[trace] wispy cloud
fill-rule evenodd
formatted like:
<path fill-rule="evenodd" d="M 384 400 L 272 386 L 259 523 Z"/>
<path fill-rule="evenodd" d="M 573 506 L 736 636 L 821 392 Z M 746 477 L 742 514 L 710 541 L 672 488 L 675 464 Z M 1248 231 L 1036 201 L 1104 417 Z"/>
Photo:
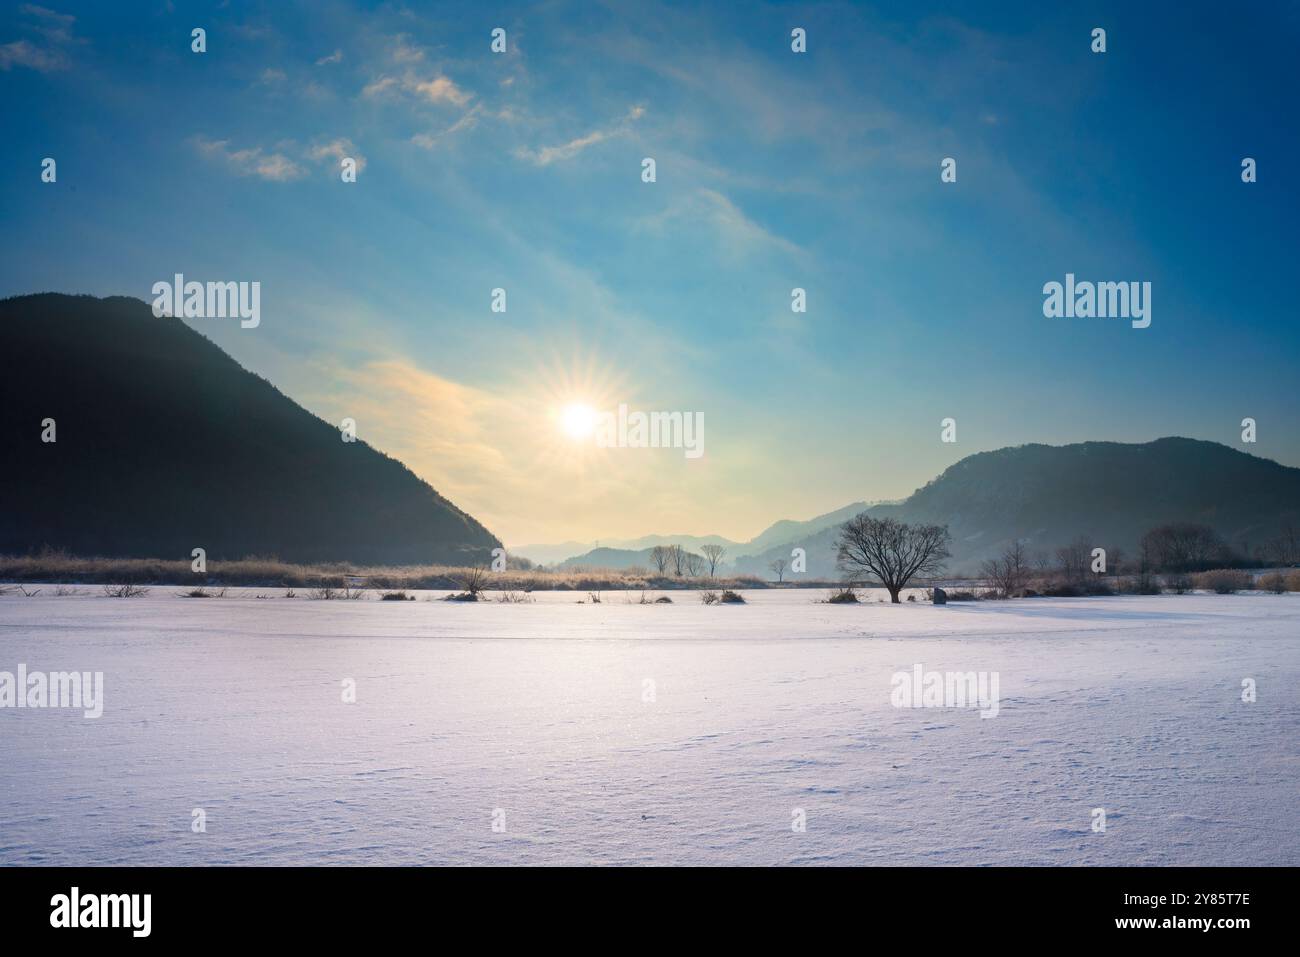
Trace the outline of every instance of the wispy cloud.
<path fill-rule="evenodd" d="M 403 93 L 424 101 L 437 104 L 445 103 L 457 106 L 464 106 L 471 98 L 471 94 L 463 90 L 451 79 L 444 75 L 438 75 L 425 79 L 409 71 L 402 76 L 382 75 L 371 81 L 362 89 L 362 96 L 368 98 L 377 98 L 391 94 Z"/>
<path fill-rule="evenodd" d="M 633 106 L 619 122 L 609 127 L 593 130 L 562 144 L 535 149 L 521 148 L 516 150 L 516 156 L 540 166 L 546 166 L 556 162 L 570 159 L 592 146 L 601 142 L 627 134 L 630 130 L 632 124 L 644 115 L 645 109 L 641 106 Z"/>
<path fill-rule="evenodd" d="M 353 141 L 345 137 L 319 140 L 300 150 L 291 143 L 280 143 L 273 150 L 257 146 L 233 149 L 228 140 L 215 140 L 196 135 L 192 141 L 198 151 L 206 157 L 225 164 L 236 175 L 254 177 L 273 182 L 286 182 L 300 179 L 308 175 L 310 170 L 307 164 L 316 164 L 337 173 L 339 161 L 348 156 L 356 161 L 358 173 L 365 168 L 366 160 L 357 149 Z"/>
<path fill-rule="evenodd" d="M 15 66 L 27 67 L 43 73 L 66 69 L 68 65 L 67 57 L 60 51 L 41 48 L 34 45 L 25 40 L 19 40 L 0 46 L 0 70 L 8 71 Z"/>
<path fill-rule="evenodd" d="M 23 4 L 20 8 L 20 12 L 39 17 L 48 21 L 68 25 L 75 23 L 75 16 L 68 14 L 61 14 L 48 8 L 33 4 Z"/>
<path fill-rule="evenodd" d="M 666 226 L 684 223 L 706 225 L 714 231 L 720 245 L 732 257 L 764 251 L 803 256 L 805 250 L 797 244 L 779 235 L 748 216 L 736 203 L 719 191 L 702 187 L 684 195 L 658 214 L 643 219 L 639 225 L 654 232 L 662 231 Z"/>
<path fill-rule="evenodd" d="M 482 111 L 482 104 L 477 104 L 445 129 L 439 132 L 427 132 L 417 134 L 411 137 L 411 142 L 425 149 L 433 149 L 445 140 L 459 133 L 476 127 Z"/>
<path fill-rule="evenodd" d="M 426 55 L 423 49 L 411 43 L 408 35 L 400 34 L 394 38 L 394 44 L 390 54 L 393 61 L 397 63 L 412 63 L 422 61 Z"/>
<path fill-rule="evenodd" d="M 427 103 L 465 106 L 472 98 L 472 94 L 463 89 L 442 71 L 428 66 L 425 49 L 414 44 L 406 34 L 399 34 L 390 39 L 386 63 L 381 64 L 373 79 L 363 87 L 361 94 L 364 98 L 375 99 L 391 96 L 404 96 Z"/>
<path fill-rule="evenodd" d="M 336 168 L 342 159 L 349 157 L 356 161 L 356 166 L 358 173 L 365 168 L 366 158 L 360 154 L 355 145 L 350 139 L 341 137 L 309 147 L 306 155 L 310 160 L 320 163 L 329 161 L 332 168 Z"/>
<path fill-rule="evenodd" d="M 532 445 L 519 406 L 511 399 L 430 373 L 400 358 L 386 358 L 351 367 L 333 359 L 323 361 L 320 381 L 346 382 L 346 400 L 334 392 L 308 397 L 308 401 L 327 415 L 354 417 L 366 438 L 373 446 L 394 454 L 439 491 L 492 525 L 495 515 L 484 507 L 493 497 L 491 490 L 503 486 L 524 497 L 536 497 L 536 492 L 529 493 L 530 480 L 517 463 L 502 453 L 502 441 Z"/>
<path fill-rule="evenodd" d="M 452 80 L 445 76 L 438 76 L 432 79 L 414 82 L 410 87 L 415 94 L 431 102 L 448 102 L 458 106 L 464 105 L 469 100 L 469 95 L 456 86 Z"/>
<path fill-rule="evenodd" d="M 343 54 L 341 49 L 335 49 L 331 54 L 321 57 L 315 61 L 315 65 L 320 66 L 335 64 L 343 61 Z"/>
<path fill-rule="evenodd" d="M 69 14 L 62 14 L 48 8 L 32 4 L 24 4 L 18 10 L 27 19 L 26 30 L 43 38 L 43 42 L 34 42 L 22 39 L 0 45 L 0 70 L 7 71 L 16 66 L 29 68 L 42 73 L 48 73 L 69 68 L 70 62 L 66 49 L 69 45 L 86 42 L 72 34 L 72 27 L 76 18 Z"/>
<path fill-rule="evenodd" d="M 722 193 L 702 187 L 696 195 L 704 207 L 704 213 L 731 239 L 744 245 L 768 245 L 788 253 L 802 252 L 799 246 L 767 229 L 746 215 L 738 206 Z"/>
<path fill-rule="evenodd" d="M 71 28 L 76 19 L 73 15 L 59 13 L 48 8 L 32 4 L 26 4 L 20 7 L 20 12 L 36 21 L 32 28 L 52 42 L 62 44 L 82 41 L 72 35 Z"/>
<path fill-rule="evenodd" d="M 390 90 L 396 89 L 399 84 L 397 78 L 390 76 L 380 76 L 366 85 L 362 91 L 362 96 L 368 98 L 374 98 L 382 95 Z"/>
<path fill-rule="evenodd" d="M 222 162 L 239 176 L 252 176 L 269 181 L 282 182 L 297 179 L 307 174 L 306 169 L 280 152 L 268 152 L 260 147 L 232 149 L 228 140 L 211 140 L 200 136 L 194 139 L 195 146 L 204 156 Z"/>

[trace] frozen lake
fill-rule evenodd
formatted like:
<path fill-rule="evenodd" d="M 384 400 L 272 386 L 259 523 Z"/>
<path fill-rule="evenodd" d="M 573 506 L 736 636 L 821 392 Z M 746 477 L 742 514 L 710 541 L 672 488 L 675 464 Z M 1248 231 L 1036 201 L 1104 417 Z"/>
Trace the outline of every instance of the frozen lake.
<path fill-rule="evenodd" d="M 1300 865 L 1300 595 L 1178 596 L 1027 600 L 979 604 L 826 606 L 813 591 L 753 591 L 746 606 L 703 606 L 692 593 L 675 592 L 673 605 L 630 605 L 625 594 L 605 592 L 601 604 L 577 604 L 586 594 L 543 593 L 531 604 L 412 602 L 286 600 L 273 589 L 235 589 L 219 600 L 182 599 L 177 588 L 155 587 L 141 599 L 111 599 L 94 586 L 60 598 L 48 585 L 33 599 L 12 591 L 0 598 L 0 671 L 103 671 L 105 712 L 96 720 L 69 709 L 0 708 L 0 864 L 534 864 L 551 863 Z M 989 720 L 970 708 L 895 708 L 890 677 L 920 664 L 926 671 L 997 672 L 1001 710 Z M 1256 681 L 1258 700 L 1242 702 L 1246 678 Z M 190 829 L 196 807 L 206 814 L 206 832 Z M 348 679 L 355 681 L 356 703 L 341 700 Z M 1097 808 L 1105 808 L 1106 830 L 1092 830 Z M 801 809 L 807 830 L 791 828 Z"/>

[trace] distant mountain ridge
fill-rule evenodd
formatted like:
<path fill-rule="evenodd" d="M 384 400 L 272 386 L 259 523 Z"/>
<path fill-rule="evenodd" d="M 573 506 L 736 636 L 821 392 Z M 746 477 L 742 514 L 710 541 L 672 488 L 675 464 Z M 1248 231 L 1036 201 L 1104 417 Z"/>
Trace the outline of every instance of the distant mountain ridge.
<path fill-rule="evenodd" d="M 338 428 L 309 413 L 178 319 L 154 317 L 148 305 L 136 299 L 44 294 L 0 300 L 0 339 L 7 357 L 0 393 L 16 436 L 7 445 L 0 487 L 7 513 L 0 523 L 0 552 L 22 553 L 47 545 L 91 556 L 186 557 L 197 546 L 216 559 L 273 554 L 287 561 L 344 561 L 394 564 L 483 562 L 500 543 L 491 533 L 396 460 L 358 440 L 345 444 Z M 54 419 L 56 442 L 42 442 L 42 421 Z"/>
<path fill-rule="evenodd" d="M 749 542 L 737 542 L 720 536 L 662 535 L 648 535 L 635 539 L 611 540 L 606 545 L 573 542 L 551 545 L 528 545 L 512 548 L 513 553 L 547 564 L 553 564 L 563 568 L 596 567 L 615 569 L 644 568 L 650 565 L 650 554 L 654 546 L 678 544 L 689 551 L 699 553 L 704 544 L 718 544 L 728 549 L 720 566 L 727 567 L 745 556 L 760 553 L 772 545 L 783 542 L 803 534 L 811 534 L 833 524 L 839 524 L 872 505 L 865 502 L 859 502 L 805 521 L 778 520 Z"/>
<path fill-rule="evenodd" d="M 794 540 L 799 537 L 809 535 L 831 526 L 837 526 L 863 511 L 873 508 L 873 503 L 858 502 L 805 521 L 778 520 L 745 545 L 737 557 L 760 554 L 773 546 Z"/>
<path fill-rule="evenodd" d="M 595 566 L 596 560 L 590 556 L 597 551 L 608 553 L 605 557 L 615 561 L 626 560 L 620 553 L 644 553 L 648 556 L 650 550 L 657 545 L 678 544 L 697 553 L 704 544 L 717 544 L 732 550 L 739 544 L 719 535 L 704 536 L 651 534 L 633 538 L 616 538 L 590 542 L 541 543 L 511 546 L 510 553 L 541 564 L 568 567 L 575 565 Z M 600 565 L 609 568 L 632 567 L 638 563 L 634 561 L 627 565 Z"/>
<path fill-rule="evenodd" d="M 852 504 L 802 522 L 778 520 L 748 543 L 730 543 L 721 567 L 729 572 L 770 577 L 774 559 L 790 559 L 793 548 L 805 549 L 808 578 L 837 578 L 834 541 L 841 523 L 861 512 L 908 521 L 948 525 L 952 538 L 949 572 L 975 574 L 984 559 L 996 556 L 1015 539 L 1051 557 L 1055 549 L 1082 536 L 1101 548 L 1120 549 L 1133 558 L 1142 533 L 1157 525 L 1188 521 L 1211 526 L 1232 548 L 1247 552 L 1269 539 L 1286 523 L 1300 525 L 1300 470 L 1217 443 L 1172 436 L 1145 443 L 1093 441 L 1061 446 L 1032 444 L 967 455 L 903 501 Z M 649 548 L 599 547 L 566 558 L 562 567 L 650 567 Z M 647 536 L 640 541 L 676 542 L 698 553 L 690 536 Z"/>
<path fill-rule="evenodd" d="M 558 563 L 557 567 L 562 569 L 587 568 L 604 568 L 622 570 L 634 568 L 652 568 L 651 554 L 653 547 L 638 550 L 598 547 Z"/>
<path fill-rule="evenodd" d="M 1171 436 L 1146 443 L 1086 442 L 1062 446 L 1031 444 L 975 454 L 962 459 L 900 503 L 875 506 L 867 511 L 874 516 L 948 525 L 952 538 L 949 571 L 970 572 L 1018 538 L 1032 551 L 1051 551 L 1081 536 L 1100 547 L 1124 549 L 1131 558 L 1145 530 L 1174 521 L 1211 525 L 1230 546 L 1247 551 L 1262 544 L 1286 522 L 1300 524 L 1300 470 L 1213 442 Z M 806 549 L 809 577 L 832 577 L 835 573 L 834 525 L 810 536 L 795 538 L 737 563 L 737 571 L 767 575 L 768 564 L 798 546 Z"/>

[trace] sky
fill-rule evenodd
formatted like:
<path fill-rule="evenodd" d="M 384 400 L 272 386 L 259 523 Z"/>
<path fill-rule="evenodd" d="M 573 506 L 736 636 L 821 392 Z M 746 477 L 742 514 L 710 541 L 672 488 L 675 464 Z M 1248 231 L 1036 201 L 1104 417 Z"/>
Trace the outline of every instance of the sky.
<path fill-rule="evenodd" d="M 150 298 L 157 280 L 260 281 L 262 322 L 254 329 L 217 317 L 185 320 L 302 405 L 401 460 L 509 544 L 677 533 L 749 539 L 778 518 L 804 519 L 860 500 L 901 499 L 965 455 L 1009 445 L 1192 436 L 1300 466 L 1300 334 L 1295 306 L 1297 95 L 1300 4 L 1119 4 L 353 3 L 4 4 L 0 17 L 4 249 L 0 296 L 46 291 Z M 1080 281 L 1151 282 L 1151 321 L 1045 317 L 1043 286 L 1070 273 Z M 589 420 L 616 407 L 681 413 L 703 424 L 702 456 L 676 448 L 600 448 Z M 1242 418 L 1257 420 L 1257 442 L 1242 444 Z M 1242 182 L 1242 158 L 1256 159 L 1257 182 Z M 57 160 L 56 182 L 41 182 L 43 158 Z M 342 181 L 342 158 L 357 160 L 356 182 Z M 192 52 L 192 29 L 206 30 L 206 52 Z M 792 312 L 792 289 L 806 290 L 806 312 Z M 1091 51 L 1096 27 L 1106 29 L 1106 52 Z M 794 29 L 806 31 L 806 53 L 791 50 Z M 941 181 L 944 159 L 956 160 L 956 181 Z M 495 28 L 505 30 L 505 53 L 490 49 Z M 492 311 L 493 289 L 505 289 L 506 310 Z"/>

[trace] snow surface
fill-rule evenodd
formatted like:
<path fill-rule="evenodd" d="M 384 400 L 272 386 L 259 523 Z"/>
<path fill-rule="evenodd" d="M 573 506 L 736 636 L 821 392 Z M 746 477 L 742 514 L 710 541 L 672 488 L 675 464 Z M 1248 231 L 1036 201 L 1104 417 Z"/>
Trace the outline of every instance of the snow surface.
<path fill-rule="evenodd" d="M 86 585 L 78 596 L 56 597 L 48 585 L 33 599 L 11 591 L 0 599 L 0 669 L 104 671 L 105 711 L 97 721 L 68 710 L 0 709 L 0 864 L 471 864 L 550 863 L 1299 865 L 1300 595 L 1162 596 L 950 604 L 827 606 L 806 590 L 749 592 L 746 606 L 703 606 L 691 593 L 674 593 L 672 605 L 629 605 L 627 594 L 606 592 L 597 606 L 575 593 L 539 593 L 534 604 L 411 602 L 286 600 L 279 590 L 238 589 L 219 599 L 182 599 L 175 588 L 153 588 L 144 598 L 113 599 Z M 918 663 L 927 670 L 999 672 L 1002 711 L 990 720 L 973 710 L 892 708 L 891 676 Z M 343 704 L 340 682 L 356 679 L 357 703 Z M 1257 681 L 1258 701 L 1241 701 L 1242 678 Z M 191 832 L 193 808 L 206 810 L 207 832 Z M 1093 808 L 1106 809 L 1106 832 L 1091 830 Z M 790 828 L 797 807 L 806 811 L 806 832 Z M 504 810 L 505 833 L 492 831 L 494 809 Z M 646 678 L 654 681 L 654 701 L 643 701 Z"/>

